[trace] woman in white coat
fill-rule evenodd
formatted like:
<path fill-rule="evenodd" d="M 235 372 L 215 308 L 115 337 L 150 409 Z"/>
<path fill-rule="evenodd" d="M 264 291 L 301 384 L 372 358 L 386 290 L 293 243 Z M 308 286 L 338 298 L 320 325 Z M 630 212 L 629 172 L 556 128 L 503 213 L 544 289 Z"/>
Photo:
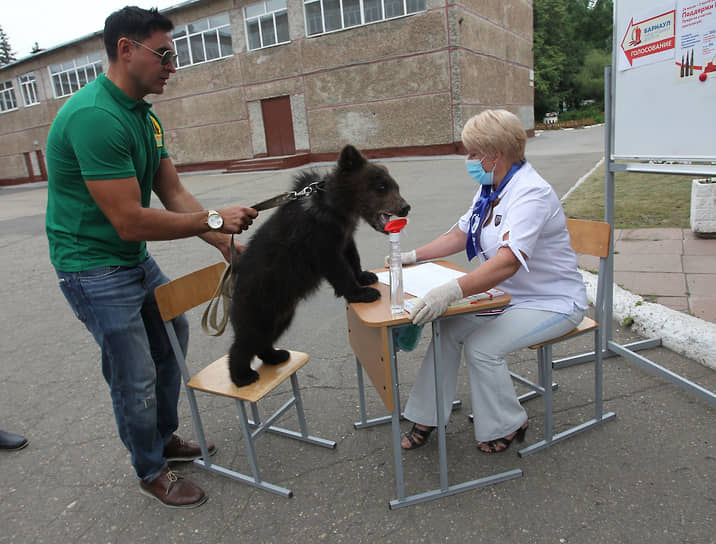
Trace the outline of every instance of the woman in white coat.
<path fill-rule="evenodd" d="M 526 134 L 518 118 L 506 110 L 486 110 L 470 119 L 462 130 L 462 141 L 468 152 L 466 163 L 468 173 L 480 186 L 472 203 L 453 229 L 429 243 L 403 255 L 403 263 L 438 259 L 466 250 L 469 259 L 479 257 L 480 265 L 466 275 L 434 288 L 416 303 L 411 313 L 413 324 L 421 325 L 441 315 L 453 301 L 497 287 L 511 294 L 511 304 L 499 315 L 463 314 L 446 319 L 441 324 L 442 388 L 446 420 L 451 412 L 462 351 L 468 367 L 477 446 L 481 452 L 492 453 L 506 450 L 514 439 L 523 440 L 528 425 L 526 413 L 518 401 L 504 358 L 509 353 L 566 333 L 580 323 L 587 308 L 586 294 L 566 225 L 566 219 L 559 200 L 552 188 L 524 158 Z M 414 424 L 401 443 L 403 449 L 414 449 L 425 444 L 437 421 L 434 390 L 433 349 L 430 345 L 403 413 Z"/>

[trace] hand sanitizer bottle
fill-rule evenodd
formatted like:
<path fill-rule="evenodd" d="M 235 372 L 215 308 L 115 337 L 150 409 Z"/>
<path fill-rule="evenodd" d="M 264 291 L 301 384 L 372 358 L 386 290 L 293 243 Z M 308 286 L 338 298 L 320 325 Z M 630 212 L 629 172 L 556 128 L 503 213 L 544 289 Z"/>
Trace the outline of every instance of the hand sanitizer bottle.
<path fill-rule="evenodd" d="M 404 298 L 402 268 L 400 238 L 400 232 L 407 222 L 407 219 L 397 219 L 387 223 L 384 228 L 389 234 L 390 250 L 390 291 L 391 313 L 394 315 L 399 314 L 404 312 Z"/>

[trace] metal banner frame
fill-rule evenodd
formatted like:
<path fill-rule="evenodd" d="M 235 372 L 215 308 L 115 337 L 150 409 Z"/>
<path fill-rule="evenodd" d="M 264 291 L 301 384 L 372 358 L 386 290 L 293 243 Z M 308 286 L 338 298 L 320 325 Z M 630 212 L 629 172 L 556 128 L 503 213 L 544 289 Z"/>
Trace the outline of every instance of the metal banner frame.
<path fill-rule="evenodd" d="M 716 394 L 634 352 L 661 345 L 661 339 L 654 338 L 623 345 L 616 343 L 613 339 L 613 296 L 614 274 L 614 211 L 615 191 L 614 172 L 634 172 L 690 175 L 716 177 L 716 164 L 686 164 L 655 162 L 615 162 L 612 155 L 613 149 L 615 121 L 614 104 L 616 93 L 615 79 L 612 75 L 612 67 L 608 65 L 605 69 L 605 219 L 612 227 L 610 246 L 611 250 L 607 260 L 605 285 L 613 287 L 605 289 L 604 298 L 604 317 L 602 327 L 602 345 L 604 357 L 622 356 L 636 363 L 641 367 L 696 395 L 711 405 L 716 407 Z M 616 19 L 613 26 L 616 30 Z"/>

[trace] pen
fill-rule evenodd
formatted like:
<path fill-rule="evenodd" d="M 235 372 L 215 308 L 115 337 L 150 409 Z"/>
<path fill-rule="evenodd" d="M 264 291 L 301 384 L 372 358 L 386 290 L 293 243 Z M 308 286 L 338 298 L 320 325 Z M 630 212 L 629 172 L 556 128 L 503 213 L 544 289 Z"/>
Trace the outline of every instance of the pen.
<path fill-rule="evenodd" d="M 487 295 L 489 299 L 493 299 L 493 294 L 489 292 L 485 292 L 480 294 L 482 294 Z M 479 303 L 481 299 L 478 299 L 471 301 L 470 304 L 477 304 Z"/>

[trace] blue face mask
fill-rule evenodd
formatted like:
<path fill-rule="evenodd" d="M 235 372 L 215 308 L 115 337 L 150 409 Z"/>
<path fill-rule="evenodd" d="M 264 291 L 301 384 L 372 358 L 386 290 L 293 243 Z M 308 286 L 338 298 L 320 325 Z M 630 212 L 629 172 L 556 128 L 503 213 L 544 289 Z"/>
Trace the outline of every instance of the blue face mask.
<path fill-rule="evenodd" d="M 466 159 L 466 166 L 468 174 L 478 183 L 481 185 L 493 185 L 493 172 L 486 172 L 484 169 L 480 160 L 472 159 Z"/>

